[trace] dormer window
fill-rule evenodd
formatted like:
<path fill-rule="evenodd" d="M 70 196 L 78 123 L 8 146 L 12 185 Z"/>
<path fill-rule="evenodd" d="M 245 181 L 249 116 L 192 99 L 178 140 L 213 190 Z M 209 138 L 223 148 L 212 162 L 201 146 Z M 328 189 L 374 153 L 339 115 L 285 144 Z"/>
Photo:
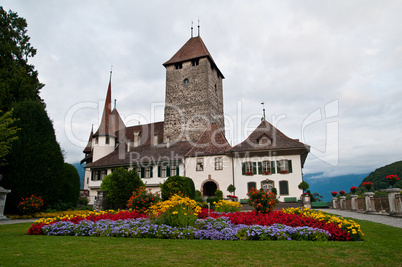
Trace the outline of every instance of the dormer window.
<path fill-rule="evenodd" d="M 153 138 L 153 145 L 158 145 L 158 135 L 154 135 Z"/>
<path fill-rule="evenodd" d="M 175 69 L 182 69 L 182 63 L 176 63 L 175 65 Z"/>
<path fill-rule="evenodd" d="M 138 147 L 140 144 L 139 132 L 135 132 L 137 133 L 134 133 L 134 142 L 133 146 L 136 147 Z"/>
<path fill-rule="evenodd" d="M 264 135 L 264 136 L 261 137 L 258 141 L 259 145 L 266 146 L 267 146 L 271 145 L 272 141 L 270 138 Z"/>
<path fill-rule="evenodd" d="M 183 81 L 183 85 L 186 86 L 189 84 L 189 79 L 187 78 L 186 77 Z"/>

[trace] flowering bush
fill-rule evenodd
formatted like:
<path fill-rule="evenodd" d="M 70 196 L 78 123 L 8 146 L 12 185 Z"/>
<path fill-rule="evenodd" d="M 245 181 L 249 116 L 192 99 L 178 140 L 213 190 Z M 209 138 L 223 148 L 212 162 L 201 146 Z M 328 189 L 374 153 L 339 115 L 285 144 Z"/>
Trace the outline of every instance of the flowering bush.
<path fill-rule="evenodd" d="M 350 190 L 353 194 L 357 191 L 357 187 L 356 186 L 352 186 L 350 189 Z"/>
<path fill-rule="evenodd" d="M 239 202 L 230 201 L 226 200 L 220 200 L 217 202 L 213 202 L 215 209 L 216 212 L 235 212 L 239 211 L 241 206 Z"/>
<path fill-rule="evenodd" d="M 38 196 L 39 197 L 32 195 L 31 197 L 23 198 L 21 198 L 21 202 L 19 203 L 17 207 L 19 211 L 23 214 L 32 214 L 36 212 L 40 211 L 43 206 L 43 201 L 42 197 Z"/>
<path fill-rule="evenodd" d="M 342 197 L 343 196 L 347 193 L 343 190 L 340 190 L 339 193 Z"/>
<path fill-rule="evenodd" d="M 192 226 L 197 218 L 198 213 L 202 209 L 198 206 L 196 201 L 191 199 L 188 197 L 182 197 L 178 195 L 175 195 L 165 201 L 157 203 L 149 208 L 149 210 L 156 223 L 169 225 L 175 227 L 181 227 Z"/>
<path fill-rule="evenodd" d="M 363 182 L 363 184 L 362 185 L 369 191 L 373 185 L 373 183 L 371 182 Z"/>
<path fill-rule="evenodd" d="M 271 173 L 272 172 L 263 171 L 263 174 L 266 175 L 270 175 Z"/>
<path fill-rule="evenodd" d="M 257 213 L 268 213 L 272 211 L 275 208 L 276 204 L 276 194 L 273 193 L 263 189 L 258 190 L 254 188 L 252 188 L 249 193 L 246 194 L 249 196 L 249 204 L 254 207 Z"/>
<path fill-rule="evenodd" d="M 251 172 L 247 172 L 244 174 L 251 176 L 249 175 L 253 175 L 253 173 Z"/>
<path fill-rule="evenodd" d="M 145 186 L 140 186 L 137 190 L 133 192 L 133 194 L 128 201 L 127 206 L 128 208 L 132 210 L 141 213 L 146 213 L 150 206 L 154 204 L 158 201 L 160 200 L 159 194 L 154 194 L 150 192 L 150 189 L 147 190 Z"/>
<path fill-rule="evenodd" d="M 330 193 L 333 195 L 331 196 L 336 197 L 336 194 L 337 196 L 338 192 L 334 191 Z"/>
<path fill-rule="evenodd" d="M 227 199 L 228 198 L 238 199 L 238 197 L 234 195 L 227 195 Z"/>

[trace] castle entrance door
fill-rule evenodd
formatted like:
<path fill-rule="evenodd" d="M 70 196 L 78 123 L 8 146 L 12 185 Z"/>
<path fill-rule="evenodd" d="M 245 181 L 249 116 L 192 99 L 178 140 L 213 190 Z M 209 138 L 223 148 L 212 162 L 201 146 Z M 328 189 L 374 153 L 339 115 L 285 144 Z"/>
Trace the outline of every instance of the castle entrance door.
<path fill-rule="evenodd" d="M 217 186 L 215 182 L 211 181 L 207 181 L 209 182 L 205 182 L 203 186 L 203 195 L 206 196 L 214 196 L 215 194 L 216 189 L 217 191 Z"/>

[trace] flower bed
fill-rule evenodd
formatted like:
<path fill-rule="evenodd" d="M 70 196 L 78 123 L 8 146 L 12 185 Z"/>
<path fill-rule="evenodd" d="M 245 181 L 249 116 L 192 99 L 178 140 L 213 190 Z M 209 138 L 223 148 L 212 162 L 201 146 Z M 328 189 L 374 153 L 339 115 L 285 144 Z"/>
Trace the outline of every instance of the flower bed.
<path fill-rule="evenodd" d="M 336 217 L 323 212 L 314 211 L 309 209 L 291 208 L 280 211 L 275 211 L 266 214 L 253 212 L 240 212 L 224 213 L 210 212 L 206 209 L 202 209 L 198 214 L 198 218 L 193 226 L 183 227 L 171 226 L 161 223 L 156 224 L 153 220 L 146 218 L 146 215 L 131 211 L 109 212 L 103 212 L 82 216 L 69 215 L 61 218 L 43 219 L 36 221 L 28 231 L 29 234 L 96 236 L 118 236 L 141 238 L 201 239 L 224 240 L 321 240 L 346 241 L 363 240 L 363 235 L 358 224 L 351 220 Z"/>

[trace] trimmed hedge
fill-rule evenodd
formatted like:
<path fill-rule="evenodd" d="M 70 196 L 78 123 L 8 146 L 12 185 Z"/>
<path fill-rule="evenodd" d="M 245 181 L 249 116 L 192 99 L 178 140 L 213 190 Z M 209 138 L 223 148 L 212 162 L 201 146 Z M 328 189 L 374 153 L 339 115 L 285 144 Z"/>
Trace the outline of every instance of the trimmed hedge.
<path fill-rule="evenodd" d="M 169 199 L 172 196 L 176 194 L 189 197 L 192 199 L 195 199 L 195 188 L 193 180 L 191 178 L 175 175 L 177 176 L 172 176 L 167 179 L 161 186 L 161 191 L 162 199 L 165 200 Z"/>

